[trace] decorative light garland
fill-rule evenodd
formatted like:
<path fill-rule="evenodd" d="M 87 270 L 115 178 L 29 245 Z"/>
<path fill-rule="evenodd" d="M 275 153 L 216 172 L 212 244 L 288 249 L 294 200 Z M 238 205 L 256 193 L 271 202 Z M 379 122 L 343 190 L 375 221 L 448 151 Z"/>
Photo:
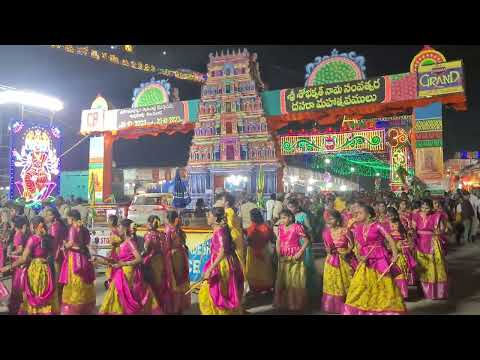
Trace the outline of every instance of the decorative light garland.
<path fill-rule="evenodd" d="M 155 65 L 126 59 L 127 58 L 121 58 L 114 54 L 85 46 L 67 45 L 50 45 L 51 48 L 63 50 L 68 53 L 75 55 L 79 55 L 88 57 L 98 61 L 103 61 L 129 68 L 142 71 L 149 73 L 156 73 L 168 77 L 173 77 L 178 79 L 201 83 L 205 82 L 208 75 L 187 69 L 180 69 L 174 70 L 163 68 L 157 68 Z M 125 51 L 130 53 L 133 52 L 133 45 L 124 45 L 123 47 Z"/>
<path fill-rule="evenodd" d="M 364 153 L 356 152 L 354 153 L 338 153 L 334 155 L 317 155 L 313 157 L 310 162 L 310 167 L 315 170 L 328 171 L 341 176 L 349 176 L 353 174 L 370 177 L 380 177 L 388 179 L 390 175 L 390 166 L 386 162 L 382 161 L 370 153 Z"/>
<path fill-rule="evenodd" d="M 115 54 L 88 47 L 89 46 L 63 45 L 50 45 L 51 48 L 63 50 L 68 53 L 75 55 L 79 55 L 88 57 L 97 61 L 103 61 L 133 69 L 142 71 L 147 72 L 156 72 L 158 69 L 154 65 L 141 62 L 142 61 L 134 61 L 123 58 L 120 58 Z"/>

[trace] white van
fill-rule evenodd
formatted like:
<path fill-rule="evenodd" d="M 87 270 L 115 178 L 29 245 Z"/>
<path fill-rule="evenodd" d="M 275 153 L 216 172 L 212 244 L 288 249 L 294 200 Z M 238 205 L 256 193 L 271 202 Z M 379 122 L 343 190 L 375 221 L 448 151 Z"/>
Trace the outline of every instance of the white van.
<path fill-rule="evenodd" d="M 139 194 L 135 196 L 128 210 L 128 219 L 132 220 L 135 223 L 141 225 L 145 225 L 149 216 L 152 215 L 156 215 L 160 218 L 162 225 L 165 224 L 167 211 L 172 207 L 173 199 L 173 195 L 169 193 L 146 193 L 142 194 Z"/>

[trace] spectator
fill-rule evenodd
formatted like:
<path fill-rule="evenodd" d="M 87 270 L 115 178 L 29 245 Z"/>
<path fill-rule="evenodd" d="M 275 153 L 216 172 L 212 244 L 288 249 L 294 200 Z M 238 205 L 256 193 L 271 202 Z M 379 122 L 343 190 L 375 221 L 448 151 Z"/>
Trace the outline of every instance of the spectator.
<path fill-rule="evenodd" d="M 464 191 L 464 197 L 465 195 L 471 204 L 473 209 L 474 215 L 472 219 L 472 229 L 471 233 L 472 241 L 474 241 L 474 237 L 475 237 L 478 231 L 479 224 L 478 213 L 478 208 L 480 204 L 480 201 L 478 197 L 474 194 L 467 191 Z"/>
<path fill-rule="evenodd" d="M 83 201 L 81 198 L 77 198 L 75 202 L 75 204 L 72 208 L 72 210 L 78 210 L 81 216 L 81 219 L 85 225 L 87 224 L 88 216 L 88 210 L 85 205 L 84 207 Z"/>
<path fill-rule="evenodd" d="M 277 194 L 273 193 L 272 192 L 271 197 L 267 202 L 266 205 L 266 219 L 271 225 L 275 224 L 278 220 L 279 218 L 279 214 L 282 209 L 283 205 L 282 203 L 283 199 L 283 198 L 282 194 L 277 197 Z"/>
<path fill-rule="evenodd" d="M 253 202 L 252 195 L 245 195 L 242 202 L 243 202 L 239 209 L 240 218 L 242 223 L 242 228 L 245 230 L 249 228 L 251 224 L 251 215 L 250 217 L 251 210 L 258 208 L 256 204 Z"/>
<path fill-rule="evenodd" d="M 59 196 L 56 201 L 56 205 L 57 209 L 59 212 L 62 219 L 66 219 L 67 217 L 68 212 L 71 210 L 71 206 L 68 204 L 68 200 L 66 203 L 63 197 Z"/>
<path fill-rule="evenodd" d="M 196 200 L 195 211 L 194 216 L 197 217 L 204 218 L 206 213 L 204 198 L 200 198 Z"/>
<path fill-rule="evenodd" d="M 470 202 L 467 193 L 460 198 L 460 203 L 461 219 L 463 227 L 463 237 L 464 243 L 472 242 L 472 222 L 474 215 L 474 210 Z"/>

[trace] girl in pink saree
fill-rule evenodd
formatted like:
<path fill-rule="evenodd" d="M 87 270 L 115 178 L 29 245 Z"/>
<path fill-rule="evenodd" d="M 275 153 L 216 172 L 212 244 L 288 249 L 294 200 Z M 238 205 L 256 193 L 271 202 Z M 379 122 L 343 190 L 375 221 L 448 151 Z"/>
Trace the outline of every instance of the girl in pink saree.
<path fill-rule="evenodd" d="M 150 285 L 157 301 L 161 308 L 163 313 L 168 313 L 172 306 L 172 297 L 169 291 L 169 265 L 167 259 L 168 247 L 165 233 L 158 230 L 160 223 L 158 216 L 150 215 L 147 221 L 148 230 L 144 237 L 144 246 L 145 250 L 142 255 L 143 259 L 143 268 L 145 281 Z"/>
<path fill-rule="evenodd" d="M 275 287 L 274 302 L 274 306 L 279 309 L 285 309 L 291 311 L 300 311 L 305 309 L 307 305 L 306 270 L 303 259 L 306 250 L 309 245 L 310 240 L 301 224 L 295 223 L 295 217 L 290 210 L 282 210 L 280 214 L 279 236 L 277 240 L 276 248 L 279 255 L 279 262 Z M 327 215 L 330 218 L 329 212 Z"/>
<path fill-rule="evenodd" d="M 31 227 L 31 231 L 33 234 L 28 240 L 22 255 L 9 266 L 0 269 L 0 273 L 16 269 L 25 264 L 26 268 L 22 272 L 20 276 L 20 282 L 24 295 L 23 300 L 18 313 L 20 315 L 54 315 L 59 313 L 58 304 L 58 297 L 56 293 L 56 286 L 52 268 L 47 259 L 51 251 L 50 246 L 51 239 L 47 232 L 47 228 L 43 218 L 39 216 L 32 218 Z"/>
<path fill-rule="evenodd" d="M 88 315 L 94 313 L 96 302 L 95 283 L 95 271 L 91 261 L 88 246 L 90 242 L 90 236 L 88 230 L 82 225 L 81 216 L 78 210 L 71 210 L 67 217 L 70 228 L 68 232 L 68 240 L 64 243 L 65 255 L 59 275 L 59 283 L 63 286 L 62 290 L 61 311 L 62 315 Z"/>
<path fill-rule="evenodd" d="M 425 198 L 421 205 L 421 211 L 414 216 L 412 223 L 416 246 L 416 258 L 418 266 L 417 269 L 420 281 L 424 294 L 427 299 L 446 299 L 448 296 L 448 283 L 446 265 L 442 248 L 440 236 L 443 230 L 443 224 L 441 220 L 441 214 L 433 212 L 433 205 L 431 200 Z"/>
<path fill-rule="evenodd" d="M 342 216 L 337 210 L 330 210 L 330 215 L 327 223 L 328 227 L 324 230 L 322 235 L 327 253 L 327 257 L 325 262 L 323 276 L 323 285 L 322 310 L 328 313 L 341 314 L 343 311 L 344 304 L 354 271 L 352 264 L 356 260 L 352 257 L 353 241 L 350 239 L 348 230 L 342 226 Z"/>
<path fill-rule="evenodd" d="M 141 267 L 142 259 L 134 242 L 131 237 L 132 236 L 130 228 L 131 221 L 126 219 L 121 222 L 119 229 L 122 241 L 116 252 L 112 254 L 109 262 L 112 267 L 111 282 L 99 311 L 100 315 L 140 315 L 163 314 L 149 285 L 145 283 Z"/>
<path fill-rule="evenodd" d="M 240 261 L 235 251 L 235 246 L 226 223 L 227 221 L 224 208 L 216 207 L 209 212 L 207 220 L 209 224 L 213 229 L 213 235 L 211 241 L 211 256 L 205 265 L 203 277 L 204 280 L 200 288 L 198 297 L 200 310 L 202 315 L 241 315 L 243 312 L 241 302 L 243 294 L 244 277 Z"/>
<path fill-rule="evenodd" d="M 369 205 L 361 205 L 357 214 L 358 223 L 353 230 L 354 239 L 357 244 L 358 254 L 357 258 L 359 262 L 350 284 L 344 308 L 343 314 L 348 315 L 396 315 L 405 313 L 406 309 L 402 295 L 394 280 L 400 270 L 394 264 L 398 257 L 398 251 L 394 241 L 386 231 L 375 219 L 375 211 Z M 385 245 L 385 238 L 388 242 L 394 257 L 389 255 L 388 251 Z"/>
<path fill-rule="evenodd" d="M 401 221 L 398 213 L 394 207 L 388 207 L 387 212 L 389 222 L 386 229 L 396 244 L 399 255 L 396 263 L 401 271 L 395 279 L 395 282 L 400 289 L 404 299 L 408 299 L 408 286 L 412 286 L 416 285 L 416 278 L 415 273 L 416 263 L 414 253 L 414 246 Z"/>
<path fill-rule="evenodd" d="M 188 291 L 190 287 L 189 274 L 189 265 L 187 249 L 185 244 L 186 240 L 186 236 L 180 225 L 180 217 L 176 211 L 170 210 L 167 214 L 167 222 L 165 226 L 166 239 L 169 246 L 167 258 L 169 265 L 168 269 L 170 273 L 168 282 L 172 301 L 172 307 L 170 310 L 172 314 L 180 314 L 185 310 L 189 308 L 191 303 L 191 299 L 190 295 L 185 295 Z"/>
<path fill-rule="evenodd" d="M 28 222 L 25 216 L 16 216 L 14 219 L 14 224 L 15 232 L 13 242 L 14 249 L 10 255 L 11 261 L 16 261 L 22 256 L 28 235 Z M 23 290 L 21 286 L 22 281 L 22 277 L 24 274 L 25 264 L 14 269 L 12 276 L 12 282 L 11 293 L 9 303 L 9 315 L 17 315 L 23 300 Z"/>

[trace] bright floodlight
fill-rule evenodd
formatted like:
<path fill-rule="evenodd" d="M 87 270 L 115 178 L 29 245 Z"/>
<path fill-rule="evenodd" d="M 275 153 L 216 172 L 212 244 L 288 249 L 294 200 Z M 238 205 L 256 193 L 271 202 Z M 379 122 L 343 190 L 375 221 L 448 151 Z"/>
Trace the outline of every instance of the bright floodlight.
<path fill-rule="evenodd" d="M 340 187 L 340 191 L 346 191 L 347 188 L 346 185 L 341 185 Z"/>
<path fill-rule="evenodd" d="M 29 106 L 46 109 L 55 112 L 59 111 L 63 109 L 63 103 L 59 100 L 55 98 L 48 96 L 36 93 L 17 90 L 7 90 L 0 93 L 0 104 L 16 103 L 24 105 Z"/>
<path fill-rule="evenodd" d="M 326 158 L 324 162 L 327 164 L 330 164 L 331 160 L 328 158 Z"/>
<path fill-rule="evenodd" d="M 377 172 L 376 175 L 378 178 L 380 175 L 380 173 Z"/>
<path fill-rule="evenodd" d="M 350 170 L 352 173 L 355 172 L 355 168 L 353 167 L 351 167 Z"/>
<path fill-rule="evenodd" d="M 308 186 L 307 188 L 307 192 L 312 192 L 313 191 L 313 187 L 312 186 Z"/>

